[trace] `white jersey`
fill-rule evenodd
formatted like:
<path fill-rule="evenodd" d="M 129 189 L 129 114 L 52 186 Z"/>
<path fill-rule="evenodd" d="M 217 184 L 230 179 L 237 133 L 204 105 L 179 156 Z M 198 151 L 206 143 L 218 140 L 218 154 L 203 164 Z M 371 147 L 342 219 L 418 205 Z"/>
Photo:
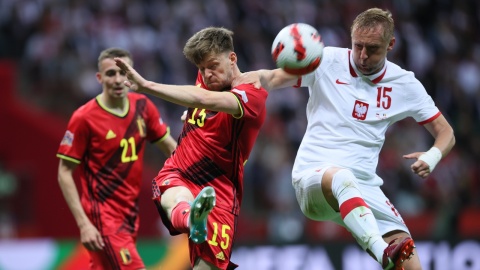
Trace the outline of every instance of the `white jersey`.
<path fill-rule="evenodd" d="M 369 76 L 364 76 L 356 69 L 349 49 L 342 48 L 326 47 L 323 53 L 321 65 L 313 72 L 301 77 L 301 86 L 308 86 L 310 96 L 308 102 L 306 110 L 308 122 L 307 129 L 297 154 L 292 174 L 294 182 L 298 181 L 308 170 L 321 168 L 327 166 L 336 166 L 350 169 L 359 180 L 368 185 L 380 185 L 384 182 L 376 175 L 379 153 L 384 143 L 387 128 L 394 123 L 407 117 L 413 117 L 418 123 L 423 124 L 432 121 L 441 114 L 421 83 L 415 78 L 413 73 L 405 70 L 387 60 L 384 67 L 379 73 Z"/>

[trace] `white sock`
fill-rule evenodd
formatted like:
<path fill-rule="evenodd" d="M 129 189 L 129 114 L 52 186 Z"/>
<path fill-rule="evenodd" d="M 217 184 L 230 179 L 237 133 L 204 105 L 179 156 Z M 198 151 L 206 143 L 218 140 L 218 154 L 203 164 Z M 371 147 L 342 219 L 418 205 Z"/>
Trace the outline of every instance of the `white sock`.
<path fill-rule="evenodd" d="M 374 255 L 381 264 L 384 250 L 388 245 L 383 239 L 379 231 L 376 220 L 370 208 L 366 205 L 358 188 L 355 177 L 351 171 L 343 169 L 335 173 L 332 182 L 332 191 L 339 204 L 340 212 L 344 222 L 347 228 L 353 235 L 364 250 L 369 249 Z"/>

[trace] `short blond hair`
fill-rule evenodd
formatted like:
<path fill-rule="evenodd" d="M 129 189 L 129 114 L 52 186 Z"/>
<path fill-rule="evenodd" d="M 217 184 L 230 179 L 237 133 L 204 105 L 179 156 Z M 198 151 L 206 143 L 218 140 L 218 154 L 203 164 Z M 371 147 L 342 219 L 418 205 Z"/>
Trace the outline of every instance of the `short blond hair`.
<path fill-rule="evenodd" d="M 233 33 L 232 31 L 222 27 L 208 27 L 201 30 L 192 36 L 186 43 L 184 47 L 183 52 L 186 58 L 191 62 L 196 65 L 200 64 L 207 57 L 213 54 L 215 55 L 227 52 L 234 52 L 233 37 Z"/>
<path fill-rule="evenodd" d="M 394 34 L 394 21 L 391 12 L 387 10 L 383 10 L 379 8 L 371 8 L 359 14 L 355 19 L 351 27 L 351 35 L 355 31 L 359 29 L 363 29 L 367 28 L 368 29 L 376 27 L 378 25 L 382 25 L 384 30 L 383 37 L 384 41 L 388 42 L 393 38 Z"/>

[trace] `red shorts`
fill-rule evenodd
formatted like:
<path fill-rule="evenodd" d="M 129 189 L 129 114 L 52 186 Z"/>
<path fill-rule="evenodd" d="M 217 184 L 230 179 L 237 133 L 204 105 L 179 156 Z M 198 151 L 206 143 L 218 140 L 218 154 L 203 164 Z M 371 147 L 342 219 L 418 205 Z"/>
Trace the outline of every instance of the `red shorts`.
<path fill-rule="evenodd" d="M 233 244 L 236 228 L 237 217 L 233 214 L 223 209 L 216 207 L 215 206 L 208 217 L 207 224 L 208 232 L 207 241 L 201 244 L 196 244 L 189 240 L 190 259 L 193 266 L 196 261 L 199 257 L 221 269 L 233 269 L 238 266 L 230 262 Z"/>
<path fill-rule="evenodd" d="M 236 230 L 237 216 L 229 211 L 218 207 L 214 207 L 207 220 L 207 230 L 208 232 L 207 241 L 201 244 L 196 244 L 189 240 L 189 249 L 192 268 L 196 261 L 200 258 L 214 265 L 220 269 L 235 269 L 237 265 L 230 262 L 234 237 Z M 168 188 L 179 186 L 183 186 L 189 188 L 195 198 L 203 187 L 195 185 L 187 181 L 182 179 L 177 175 L 170 175 L 167 177 L 153 179 L 154 201 L 161 216 L 164 224 L 169 230 L 171 235 L 176 235 L 180 233 L 174 229 L 160 203 L 161 199 L 161 193 L 165 192 Z"/>
<path fill-rule="evenodd" d="M 102 236 L 105 244 L 103 250 L 97 251 L 88 251 L 90 255 L 90 269 L 115 269 L 130 270 L 145 269 L 145 266 L 136 248 L 136 240 L 134 236 L 128 233 L 121 232 L 117 234 Z"/>

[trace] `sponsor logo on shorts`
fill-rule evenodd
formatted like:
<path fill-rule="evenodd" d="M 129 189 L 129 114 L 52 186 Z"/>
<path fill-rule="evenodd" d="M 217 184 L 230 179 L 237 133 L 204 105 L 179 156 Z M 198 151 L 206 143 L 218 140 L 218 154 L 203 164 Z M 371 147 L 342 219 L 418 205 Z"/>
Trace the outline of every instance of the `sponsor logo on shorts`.
<path fill-rule="evenodd" d="M 216 258 L 220 260 L 225 260 L 225 257 L 223 252 L 221 251 L 215 255 Z"/>
<path fill-rule="evenodd" d="M 132 260 L 129 250 L 126 248 L 122 248 L 120 251 L 120 255 L 122 259 L 123 264 L 126 265 L 130 264 L 132 261 Z"/>

